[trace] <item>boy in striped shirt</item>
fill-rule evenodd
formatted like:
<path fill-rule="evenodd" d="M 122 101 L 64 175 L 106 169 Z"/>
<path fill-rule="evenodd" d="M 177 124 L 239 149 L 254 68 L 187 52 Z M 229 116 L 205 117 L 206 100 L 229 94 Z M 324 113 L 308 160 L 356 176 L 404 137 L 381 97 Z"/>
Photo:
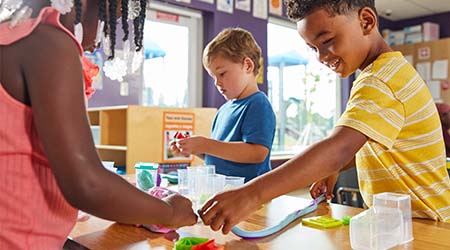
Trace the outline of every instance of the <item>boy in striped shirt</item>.
<path fill-rule="evenodd" d="M 339 172 L 355 159 L 357 168 L 361 193 L 367 205 L 371 206 L 373 194 L 384 192 L 391 192 L 409 194 L 411 198 L 414 217 L 450 222 L 450 182 L 445 166 L 445 150 L 439 117 L 431 95 L 424 82 L 413 68 L 399 52 L 393 52 L 380 35 L 374 0 L 286 0 L 288 16 L 296 21 L 299 34 L 315 52 L 319 60 L 342 77 L 347 77 L 359 69 L 363 71 L 354 82 L 346 109 L 339 120 L 332 135 L 328 138 L 313 145 L 280 167 L 246 184 L 243 188 L 220 194 L 209 200 L 200 212 L 204 222 L 214 230 L 221 229 L 225 234 L 237 223 L 263 204 L 280 195 L 308 185 L 316 181 L 311 188 L 311 193 L 314 198 L 326 192 L 329 199 Z M 236 207 L 240 207 L 239 212 L 234 211 Z"/>

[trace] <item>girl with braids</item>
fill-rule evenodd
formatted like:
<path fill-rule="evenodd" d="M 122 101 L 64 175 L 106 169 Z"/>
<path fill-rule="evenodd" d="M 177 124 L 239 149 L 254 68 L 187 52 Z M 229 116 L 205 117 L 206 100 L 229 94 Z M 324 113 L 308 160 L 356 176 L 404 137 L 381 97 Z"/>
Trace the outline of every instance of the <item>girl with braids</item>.
<path fill-rule="evenodd" d="M 68 14 L 62 15 L 45 0 L 1 0 L 0 5 L 0 112 L 2 119 L 0 126 L 0 215 L 0 249 L 60 249 L 75 223 L 78 209 L 102 218 L 130 224 L 160 224 L 174 228 L 195 224 L 196 218 L 189 200 L 179 195 L 170 196 L 163 200 L 156 199 L 134 187 L 120 177 L 104 168 L 97 153 L 93 142 L 86 111 L 84 82 L 88 80 L 92 67 L 84 68 L 80 59 L 83 49 L 94 47 L 99 13 L 99 4 L 105 4 L 104 0 L 77 0 L 74 8 L 69 8 Z M 82 43 L 78 43 L 73 35 L 75 20 L 80 21 L 84 29 Z M 65 7 L 68 0 L 51 0 L 52 4 L 59 2 Z M 115 18 L 112 14 L 109 18 L 115 22 Z M 116 6 L 122 6 L 119 0 Z"/>

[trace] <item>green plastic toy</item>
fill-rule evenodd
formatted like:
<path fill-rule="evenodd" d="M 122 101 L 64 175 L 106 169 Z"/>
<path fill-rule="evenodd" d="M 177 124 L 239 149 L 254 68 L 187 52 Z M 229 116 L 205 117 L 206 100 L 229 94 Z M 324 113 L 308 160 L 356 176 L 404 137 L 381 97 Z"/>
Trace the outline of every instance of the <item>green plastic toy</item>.
<path fill-rule="evenodd" d="M 317 217 L 313 217 L 302 219 L 302 224 L 306 226 L 322 228 L 324 229 L 329 228 L 337 227 L 341 225 L 342 225 L 342 221 L 330 217 L 324 216 L 315 216 Z"/>
<path fill-rule="evenodd" d="M 350 219 L 353 217 L 351 216 L 344 216 L 342 219 L 342 224 L 347 225 L 351 224 L 350 223 Z"/>
<path fill-rule="evenodd" d="M 188 237 L 187 237 L 183 238 L 182 238 L 176 242 L 175 243 L 174 249 L 177 250 L 191 250 L 193 246 L 201 244 L 209 241 L 209 239 L 207 238 Z"/>

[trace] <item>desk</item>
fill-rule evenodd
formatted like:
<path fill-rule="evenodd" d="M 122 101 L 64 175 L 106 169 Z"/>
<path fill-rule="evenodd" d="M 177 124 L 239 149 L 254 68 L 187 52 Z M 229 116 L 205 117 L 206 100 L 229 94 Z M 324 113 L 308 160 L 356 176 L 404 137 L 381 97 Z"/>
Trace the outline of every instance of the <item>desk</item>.
<path fill-rule="evenodd" d="M 94 250 L 113 249 L 146 250 L 173 250 L 173 243 L 170 238 L 187 236 L 214 238 L 218 244 L 225 245 L 226 250 L 284 250 L 295 249 L 322 250 L 351 249 L 349 237 L 349 226 L 344 226 L 324 230 L 303 226 L 300 219 L 296 220 L 280 232 L 269 237 L 253 240 L 243 240 L 233 234 L 223 235 L 219 232 L 214 232 L 200 223 L 191 227 L 180 228 L 176 233 L 165 235 L 152 233 L 145 229 L 132 226 L 119 224 L 93 217 L 86 222 L 78 222 L 70 235 L 73 239 Z M 427 250 L 450 249 L 450 223 L 440 223 L 432 221 L 415 219 L 413 225 L 414 241 L 393 249 L 412 249 Z M 278 221 L 287 213 L 308 204 L 309 200 L 285 195 L 274 200 L 256 212 L 248 219 L 240 224 L 244 228 L 250 230 L 257 230 L 268 225 L 272 225 Z M 362 211 L 362 209 L 344 206 L 336 204 L 321 203 L 316 211 L 305 216 L 307 217 L 323 215 L 340 218 L 346 215 L 354 215 Z"/>

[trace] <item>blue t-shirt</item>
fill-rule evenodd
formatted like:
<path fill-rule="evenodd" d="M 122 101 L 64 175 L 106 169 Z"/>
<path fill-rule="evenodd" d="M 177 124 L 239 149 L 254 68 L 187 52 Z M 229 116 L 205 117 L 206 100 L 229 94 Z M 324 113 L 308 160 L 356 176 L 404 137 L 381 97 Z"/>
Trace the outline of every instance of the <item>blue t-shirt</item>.
<path fill-rule="evenodd" d="M 213 122 L 211 138 L 226 142 L 231 142 L 240 141 L 248 143 L 263 145 L 269 149 L 269 153 L 263 162 L 259 163 L 240 163 L 226 160 L 209 155 L 205 155 L 205 163 L 215 165 L 217 173 L 230 176 L 238 176 L 245 177 L 246 182 L 271 170 L 270 159 L 270 153 L 272 146 L 275 132 L 276 120 L 272 107 L 265 94 L 259 91 L 252 95 L 242 99 L 229 101 L 222 106 L 217 113 Z"/>

